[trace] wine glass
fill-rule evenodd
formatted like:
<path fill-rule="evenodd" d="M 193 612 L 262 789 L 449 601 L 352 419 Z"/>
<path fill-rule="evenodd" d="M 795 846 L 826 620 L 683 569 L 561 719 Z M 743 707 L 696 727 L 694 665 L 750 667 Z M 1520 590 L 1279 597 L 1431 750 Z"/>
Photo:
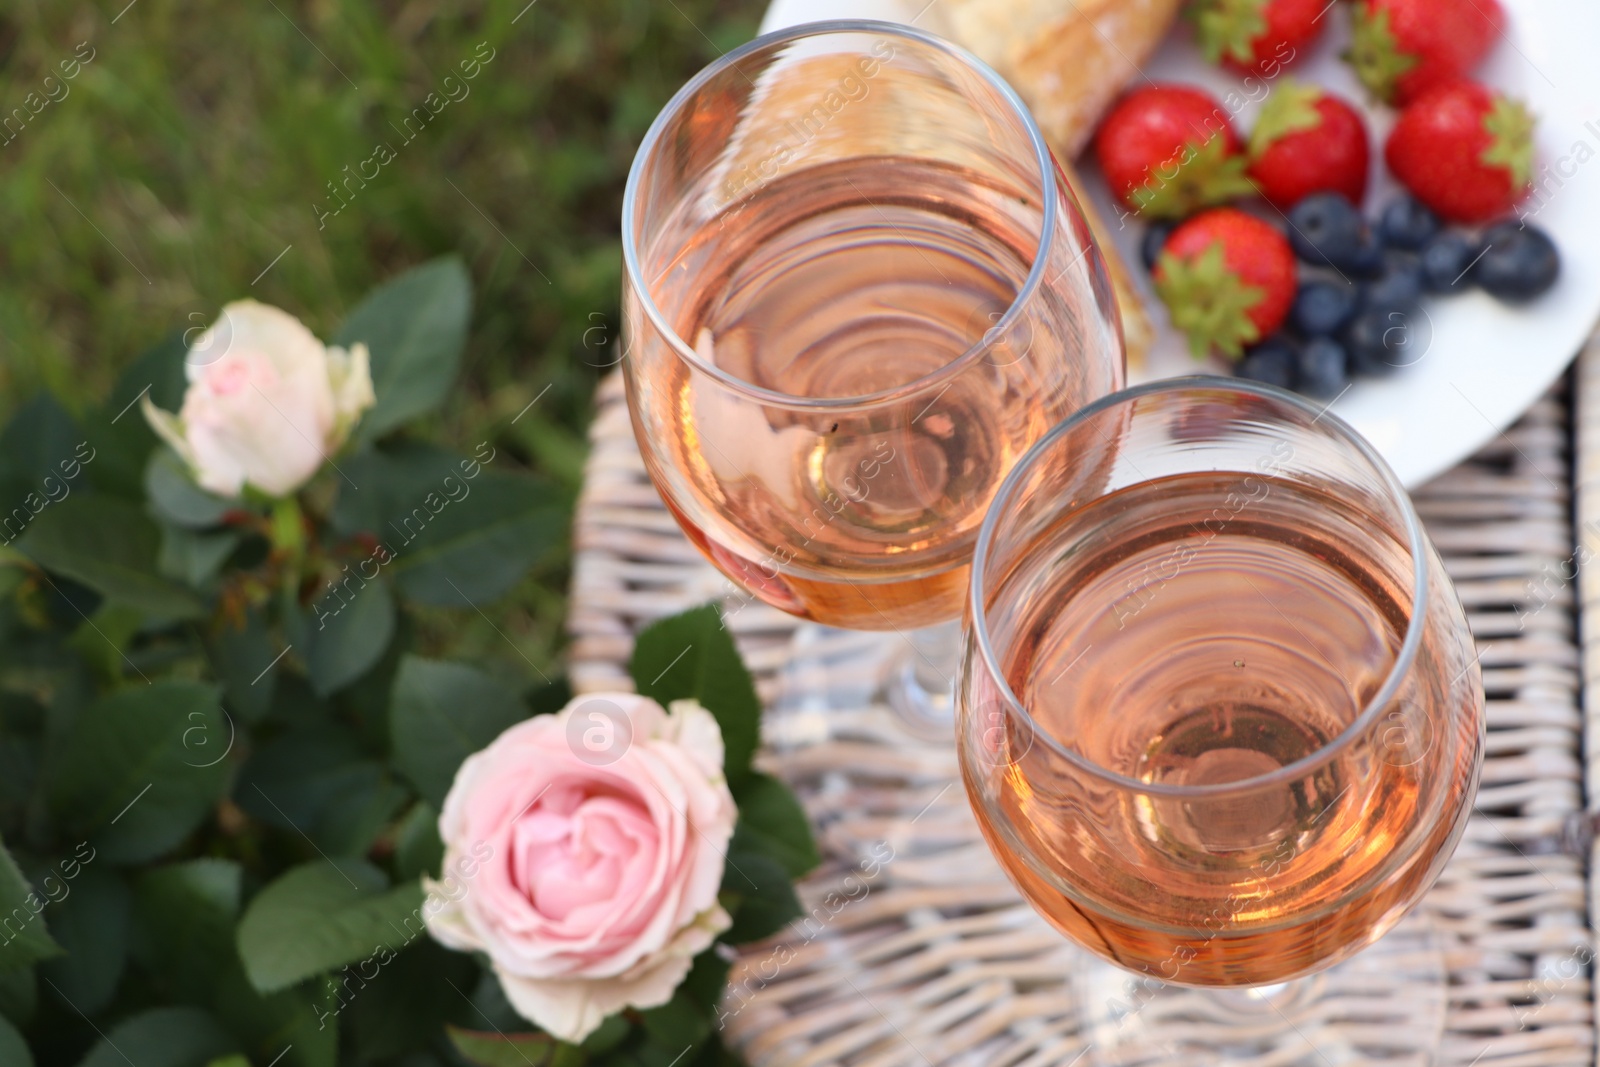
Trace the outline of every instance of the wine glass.
<path fill-rule="evenodd" d="M 1056 421 L 1123 383 L 1123 350 L 1114 297 L 1082 213 L 1029 114 L 995 72 L 952 44 L 909 27 L 865 21 L 813 23 L 766 35 L 720 58 L 681 89 L 651 126 L 631 168 L 623 204 L 625 383 L 634 429 L 651 479 L 690 540 L 746 594 L 802 618 L 836 627 L 903 632 L 959 617 L 976 535 L 989 501 L 1016 459 Z"/>
<path fill-rule="evenodd" d="M 959 760 L 970 799 L 990 848 L 1027 901 L 1078 946 L 1131 974 L 1085 965 L 1078 986 L 1099 1055 L 1118 1063 L 1249 1048 L 1316 996 L 1302 980 L 1369 947 L 1399 922 L 1435 880 L 1465 828 L 1481 767 L 1485 731 L 1481 679 L 1464 612 L 1404 490 L 1374 449 L 1331 413 L 1274 388 L 1220 378 L 1186 378 L 1129 389 L 1091 404 L 1051 431 L 1015 466 L 988 513 L 976 549 L 957 692 Z M 1174 985 L 1249 991 L 1199 999 Z"/>

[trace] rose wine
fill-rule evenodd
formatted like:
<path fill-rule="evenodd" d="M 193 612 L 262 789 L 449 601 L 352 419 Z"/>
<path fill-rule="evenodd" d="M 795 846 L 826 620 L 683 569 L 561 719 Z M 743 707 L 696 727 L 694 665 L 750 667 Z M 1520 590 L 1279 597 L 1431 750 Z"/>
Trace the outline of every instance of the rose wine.
<path fill-rule="evenodd" d="M 1121 355 L 1078 337 L 1094 257 L 1068 248 L 1014 327 L 998 325 L 1023 288 L 1036 253 L 1041 209 L 1037 193 L 953 165 L 909 158 L 878 157 L 831 162 L 779 177 L 714 216 L 667 228 L 657 241 L 680 249 L 651 285 L 657 307 L 674 310 L 673 330 L 705 360 L 750 385 L 798 401 L 754 401 L 679 360 L 664 360 L 645 384 L 630 376 L 634 415 L 653 475 L 688 536 L 725 573 L 761 598 L 793 614 L 849 628 L 882 629 L 925 625 L 958 615 L 976 533 L 990 499 L 1015 460 L 1054 422 L 1121 383 Z M 802 399 L 869 397 L 910 386 L 890 401 L 806 408 Z M 920 388 L 912 384 L 948 369 L 949 373 Z M 992 347 L 969 355 L 988 333 Z"/>
<path fill-rule="evenodd" d="M 1103 497 L 1057 521 L 985 597 L 1002 607 L 990 617 L 1006 680 L 1043 735 L 1107 770 L 1147 784 L 1198 786 L 1236 783 L 1270 773 L 1327 747 L 1360 713 L 1393 668 L 1407 629 L 1412 571 L 1407 547 L 1375 533 L 1378 524 L 1331 494 L 1273 477 L 1196 473 L 1157 478 Z M 994 852 L 1027 899 L 1064 933 L 1110 960 L 1161 980 L 1194 985 L 1259 985 L 1286 980 L 1353 953 L 1383 934 L 1432 881 L 1463 824 L 1475 782 L 1474 763 L 1442 770 L 1424 758 L 1431 749 L 1477 753 L 1473 707 L 1435 707 L 1427 687 L 1408 688 L 1365 743 L 1341 747 L 1339 757 L 1278 784 L 1208 797 L 1168 797 L 1098 782 L 1015 721 L 994 738 L 993 809 L 975 805 Z M 1443 773 L 1451 784 L 1425 783 L 1422 775 Z M 1418 662 L 1426 665 L 1437 652 L 1425 644 Z M 1471 732 L 1445 742 L 1439 730 Z"/>

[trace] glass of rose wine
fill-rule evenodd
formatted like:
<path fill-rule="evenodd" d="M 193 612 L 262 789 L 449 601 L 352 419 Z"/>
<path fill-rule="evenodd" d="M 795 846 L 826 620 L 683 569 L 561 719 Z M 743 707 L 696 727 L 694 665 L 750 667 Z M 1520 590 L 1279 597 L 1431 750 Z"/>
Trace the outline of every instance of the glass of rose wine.
<path fill-rule="evenodd" d="M 633 424 L 649 475 L 689 539 L 748 596 L 828 627 L 902 632 L 958 618 L 979 526 L 993 494 L 1014 463 L 1053 423 L 1122 385 L 1124 356 L 1114 298 L 1082 213 L 1027 110 L 999 77 L 962 49 L 912 28 L 873 22 L 813 23 L 764 36 L 720 58 L 679 91 L 650 128 L 632 166 L 623 203 L 625 383 Z"/>
<path fill-rule="evenodd" d="M 1183 378 L 1137 387 L 1093 402 L 1050 432 L 1012 470 L 985 519 L 976 548 L 957 691 L 959 760 L 970 799 L 991 850 L 1033 908 L 1088 953 L 1078 985 L 1093 1044 L 1107 1062 L 1224 1062 L 1247 1051 L 1264 1063 L 1381 1062 L 1396 1049 L 1295 1047 L 1338 1039 L 1292 1020 L 1318 994 L 1306 979 L 1378 942 L 1422 897 L 1452 853 L 1472 807 L 1484 749 L 1483 688 L 1462 606 L 1404 491 L 1374 449 L 1332 414 L 1276 389 L 1222 378 Z M 1388 1027 L 1386 1040 L 1422 1045 L 1430 1024 Z M 1442 1012 L 1442 995 L 1410 994 Z M 1201 995 L 1180 987 L 1219 987 L 1232 993 Z"/>

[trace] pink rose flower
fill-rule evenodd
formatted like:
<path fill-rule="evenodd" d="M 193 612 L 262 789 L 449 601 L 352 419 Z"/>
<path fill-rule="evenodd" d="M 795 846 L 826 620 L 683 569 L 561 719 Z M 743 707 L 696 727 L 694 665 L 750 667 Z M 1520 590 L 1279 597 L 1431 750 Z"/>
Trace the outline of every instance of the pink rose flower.
<path fill-rule="evenodd" d="M 426 919 L 432 937 L 452 948 L 486 953 L 511 1004 L 519 1013 L 562 1041 L 579 1042 L 622 1007 L 650 1008 L 667 1002 L 693 962 L 732 921 L 716 900 L 737 812 L 723 774 L 724 745 L 715 718 L 695 701 L 674 701 L 669 712 L 650 699 L 623 692 L 576 697 L 560 714 L 539 716 L 517 724 L 462 764 L 444 804 L 438 826 L 446 849 L 445 869 L 486 843 L 493 855 L 467 891 Z"/>

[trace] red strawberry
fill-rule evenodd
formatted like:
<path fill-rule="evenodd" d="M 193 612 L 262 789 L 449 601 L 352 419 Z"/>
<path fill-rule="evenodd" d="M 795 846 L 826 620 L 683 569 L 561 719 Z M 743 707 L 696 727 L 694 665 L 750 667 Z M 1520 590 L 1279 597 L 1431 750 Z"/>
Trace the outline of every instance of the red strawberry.
<path fill-rule="evenodd" d="M 1530 192 L 1535 118 L 1522 103 L 1472 82 L 1462 81 L 1433 90 L 1403 110 L 1390 134 L 1385 153 L 1389 170 L 1420 200 L 1443 218 L 1463 223 L 1486 222 L 1507 213 Z"/>
<path fill-rule="evenodd" d="M 1183 217 L 1202 207 L 1253 193 L 1253 188 L 1244 174 L 1245 162 L 1238 137 L 1220 103 L 1202 91 L 1179 85 L 1153 85 L 1135 90 L 1123 97 L 1106 117 L 1097 133 L 1095 147 L 1099 164 L 1112 190 L 1127 206 L 1147 217 Z"/>
<path fill-rule="evenodd" d="M 1498 0 L 1358 0 L 1352 8 L 1353 42 L 1345 56 L 1362 82 L 1379 99 L 1404 106 L 1432 88 L 1468 76 L 1503 33 L 1506 19 Z"/>
<path fill-rule="evenodd" d="M 1223 64 L 1241 73 L 1273 78 L 1319 35 L 1323 27 L 1322 18 L 1329 0 L 1195 0 L 1187 14 L 1195 23 L 1198 43 L 1208 61 Z"/>
<path fill-rule="evenodd" d="M 1363 201 L 1368 179 L 1370 151 L 1366 127 L 1360 114 L 1348 103 L 1316 87 L 1285 79 L 1270 93 L 1251 134 L 1249 174 L 1264 197 L 1284 211 L 1314 192 L 1339 192 L 1357 206 Z"/>
<path fill-rule="evenodd" d="M 1288 240 L 1272 225 L 1234 208 L 1220 208 L 1201 213 L 1178 227 L 1170 236 L 1154 273 L 1155 286 L 1169 312 L 1173 325 L 1188 337 L 1191 350 L 1198 358 L 1215 348 L 1233 357 L 1241 356 L 1243 348 L 1275 332 L 1286 318 L 1296 291 L 1296 261 Z"/>

